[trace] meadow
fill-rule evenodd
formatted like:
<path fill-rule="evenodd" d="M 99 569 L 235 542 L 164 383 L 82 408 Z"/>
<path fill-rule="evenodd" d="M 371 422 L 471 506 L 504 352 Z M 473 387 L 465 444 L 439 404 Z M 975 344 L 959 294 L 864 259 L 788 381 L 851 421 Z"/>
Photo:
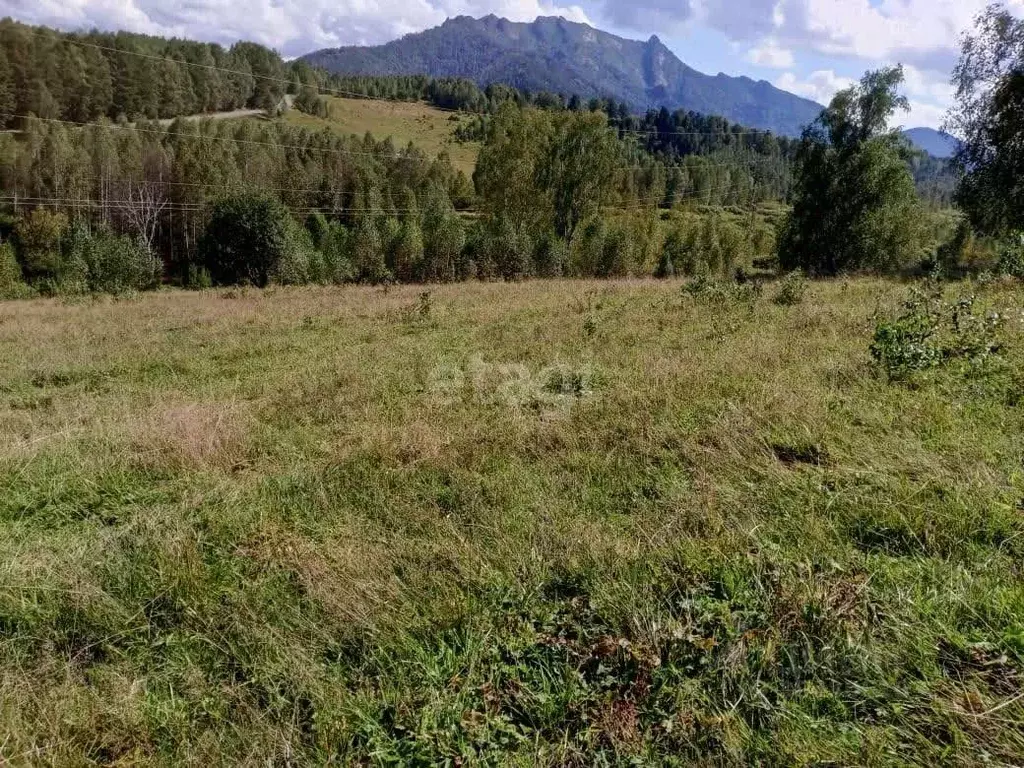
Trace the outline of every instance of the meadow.
<path fill-rule="evenodd" d="M 803 300 L 786 307 L 772 300 L 774 287 L 701 293 L 675 281 L 545 281 L 444 286 L 242 289 L 0 303 L 0 762 L 13 765 L 379 764 L 383 765 L 1012 764 L 1024 753 L 1020 672 L 1024 658 L 1024 501 L 1019 316 L 1005 326 L 1005 359 L 988 369 L 941 367 L 895 383 L 877 370 L 867 352 L 877 319 L 897 312 L 909 286 L 875 278 L 811 283 Z M 987 307 L 1019 307 L 1022 291 L 1010 284 L 962 284 L 946 290 L 977 293 Z"/>
<path fill-rule="evenodd" d="M 328 129 L 342 136 L 373 134 L 379 140 L 391 138 L 396 148 L 403 149 L 411 142 L 433 159 L 442 152 L 448 153 L 455 168 L 472 177 L 480 147 L 479 143 L 457 141 L 453 135 L 460 123 L 472 119 L 464 115 L 455 115 L 421 102 L 392 101 L 325 96 L 330 116 L 325 119 L 292 109 L 283 118 L 287 123 L 312 130 Z"/>

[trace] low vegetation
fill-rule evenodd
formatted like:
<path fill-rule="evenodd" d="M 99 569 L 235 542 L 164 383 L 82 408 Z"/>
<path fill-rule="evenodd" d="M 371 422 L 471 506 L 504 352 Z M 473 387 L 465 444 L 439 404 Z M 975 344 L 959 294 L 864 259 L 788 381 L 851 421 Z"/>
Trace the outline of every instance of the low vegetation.
<path fill-rule="evenodd" d="M 876 324 L 900 321 L 909 288 L 875 279 L 809 284 L 801 302 L 775 302 L 775 290 L 684 290 L 679 282 L 541 282 L 421 288 L 317 288 L 156 293 L 125 300 L 0 304 L 0 633 L 0 757 L 13 763 L 218 763 L 585 764 L 1014 762 L 1021 752 L 1019 684 L 1024 665 L 1023 582 L 1019 315 L 993 327 L 992 364 L 923 366 L 895 382 L 869 353 Z M 943 289 L 941 312 L 960 311 L 964 290 L 976 298 L 973 313 L 1020 306 L 1021 288 L 994 282 Z"/>
<path fill-rule="evenodd" d="M 984 14 L 959 66 L 960 210 L 940 209 L 914 191 L 921 164 L 887 123 L 900 106 L 901 69 L 879 70 L 839 95 L 797 142 L 756 135 L 757 149 L 740 149 L 727 122 L 699 148 L 673 138 L 673 126 L 718 125 L 712 118 L 623 114 L 619 107 L 426 78 L 334 79 L 247 43 L 230 49 L 134 36 L 62 36 L 0 21 L 0 123 L 21 129 L 0 137 L 0 761 L 5 764 L 778 765 L 1017 764 L 1024 753 L 1024 485 L 1022 435 L 1024 252 L 1018 177 L 1024 27 L 994 7 Z M 353 105 L 320 94 L 329 82 L 368 95 L 473 109 L 436 132 L 481 143 L 471 180 L 448 152 L 389 127 L 353 137 Z M 261 108 L 257 118 L 130 124 L 125 118 L 180 116 L 185 106 Z M 91 70 L 92 91 L 58 78 L 25 80 L 36 59 Z M 159 94 L 142 86 L 185 61 L 207 73 Z M 632 138 L 628 126 L 652 126 L 651 139 Z"/>

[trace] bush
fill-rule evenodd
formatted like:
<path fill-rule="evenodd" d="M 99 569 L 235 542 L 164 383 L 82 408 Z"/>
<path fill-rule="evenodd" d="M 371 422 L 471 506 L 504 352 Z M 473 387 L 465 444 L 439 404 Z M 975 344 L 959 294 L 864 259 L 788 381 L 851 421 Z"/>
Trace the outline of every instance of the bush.
<path fill-rule="evenodd" d="M 591 277 L 599 274 L 599 269 L 604 257 L 604 246 L 608 232 L 608 228 L 604 218 L 599 216 L 588 221 L 573 241 L 571 257 L 573 276 Z"/>
<path fill-rule="evenodd" d="M 996 269 L 999 274 L 1013 277 L 1019 280 L 1024 280 L 1024 233 L 1016 233 L 1002 245 Z"/>
<path fill-rule="evenodd" d="M 62 255 L 61 244 L 68 226 L 68 218 L 62 213 L 57 213 L 41 208 L 37 208 L 21 218 L 15 226 L 15 235 L 23 269 L 26 277 L 31 282 L 48 280 L 57 283 L 65 277 L 66 265 Z"/>
<path fill-rule="evenodd" d="M 66 292 L 75 292 L 68 289 L 70 283 L 84 282 L 86 290 L 118 294 L 136 290 L 154 289 L 159 283 L 163 267 L 158 258 L 154 257 L 144 245 L 129 236 L 116 234 L 102 228 L 92 232 L 82 224 L 72 226 L 65 245 L 65 276 L 63 282 Z"/>
<path fill-rule="evenodd" d="M 773 299 L 774 303 L 781 306 L 793 306 L 799 304 L 803 301 L 807 286 L 806 278 L 801 270 L 795 270 L 784 277 L 780 283 L 779 288 Z"/>
<path fill-rule="evenodd" d="M 9 243 L 3 243 L 0 247 L 0 300 L 22 298 L 32 293 L 23 281 L 21 268 L 17 261 L 13 246 Z"/>
<path fill-rule="evenodd" d="M 275 266 L 271 278 L 272 282 L 279 285 L 302 285 L 311 282 L 319 282 L 323 271 L 322 259 L 313 246 L 312 238 L 306 230 L 289 219 L 287 229 L 286 246 L 282 257 Z"/>
<path fill-rule="evenodd" d="M 419 225 L 412 216 L 404 220 L 391 246 L 390 251 L 391 268 L 396 280 L 403 282 L 408 282 L 420 277 L 423 271 L 424 251 L 423 235 Z"/>
<path fill-rule="evenodd" d="M 530 236 L 509 217 L 502 217 L 491 223 L 486 229 L 484 237 L 485 268 L 493 271 L 493 276 L 499 276 L 507 280 L 519 280 L 529 277 L 532 273 L 532 260 L 534 245 Z"/>
<path fill-rule="evenodd" d="M 249 284 L 264 288 L 288 255 L 289 239 L 289 214 L 279 202 L 261 195 L 245 194 L 220 199 L 214 206 L 211 218 L 199 246 L 201 265 L 207 269 L 213 282 L 218 285 Z"/>
<path fill-rule="evenodd" d="M 568 256 L 568 250 L 565 242 L 551 231 L 539 239 L 534 254 L 535 273 L 541 277 L 560 277 L 564 273 Z"/>
<path fill-rule="evenodd" d="M 877 324 L 870 351 L 877 364 L 893 379 L 907 379 L 914 373 L 954 361 L 960 361 L 972 366 L 976 366 L 1002 354 L 1003 348 L 999 340 L 1000 332 L 1005 324 L 1005 317 L 997 312 L 980 310 L 975 296 L 962 296 L 951 302 L 944 301 L 938 284 L 930 283 L 922 288 L 915 288 L 903 306 L 903 312 L 894 320 Z"/>
<path fill-rule="evenodd" d="M 185 287 L 192 290 L 205 290 L 213 287 L 213 282 L 208 270 L 195 264 L 189 265 L 185 283 Z"/>
<path fill-rule="evenodd" d="M 626 224 L 619 222 L 610 228 L 604 242 L 601 261 L 598 267 L 598 275 L 602 277 L 622 277 L 632 274 L 635 257 L 634 241 Z"/>

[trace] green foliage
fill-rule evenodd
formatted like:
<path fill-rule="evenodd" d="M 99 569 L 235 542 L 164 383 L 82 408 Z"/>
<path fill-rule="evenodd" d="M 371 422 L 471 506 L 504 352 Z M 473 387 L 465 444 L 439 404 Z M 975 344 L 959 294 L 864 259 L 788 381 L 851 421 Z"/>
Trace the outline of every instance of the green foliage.
<path fill-rule="evenodd" d="M 956 102 L 950 114 L 949 129 L 962 139 L 956 158 L 964 174 L 957 192 L 957 202 L 966 212 L 975 228 L 984 233 L 999 236 L 1015 230 L 1024 230 L 1024 130 L 1024 22 L 1002 5 L 992 3 L 976 20 L 976 33 L 963 36 L 961 57 L 954 71 L 953 82 L 956 87 Z"/>
<path fill-rule="evenodd" d="M 391 246 L 389 254 L 390 263 L 389 267 L 396 280 L 400 282 L 412 281 L 424 273 L 423 266 L 425 252 L 422 231 L 417 221 L 410 216 L 402 221 L 398 233 Z"/>
<path fill-rule="evenodd" d="M 567 268 L 569 251 L 565 241 L 553 233 L 547 233 L 538 240 L 533 257 L 535 268 L 535 274 L 539 277 L 545 277 L 549 278 L 562 276 Z"/>
<path fill-rule="evenodd" d="M 805 276 L 802 271 L 797 270 L 788 274 L 780 281 L 778 289 L 773 298 L 774 303 L 783 306 L 794 306 L 803 302 L 807 287 L 807 281 Z"/>
<path fill-rule="evenodd" d="M 213 281 L 208 270 L 198 265 L 192 264 L 189 265 L 185 281 L 185 287 L 192 290 L 207 290 L 213 287 Z"/>
<path fill-rule="evenodd" d="M 636 259 L 635 244 L 628 222 L 617 220 L 610 226 L 604 239 L 601 255 L 597 267 L 596 275 L 600 277 L 624 277 L 633 274 Z"/>
<path fill-rule="evenodd" d="M 996 269 L 999 274 L 1010 276 L 1020 280 L 1024 280 L 1024 233 L 1012 233 L 1003 240 L 1000 250 Z"/>
<path fill-rule="evenodd" d="M 61 281 L 69 270 L 62 253 L 61 244 L 69 224 L 67 215 L 42 208 L 36 208 L 18 220 L 15 229 L 15 237 L 22 267 L 27 278 L 31 281 L 42 280 Z"/>
<path fill-rule="evenodd" d="M 90 230 L 79 221 L 72 227 L 64 245 L 65 261 L 70 264 L 80 264 L 84 269 L 84 281 L 89 291 L 115 294 L 152 289 L 159 284 L 162 274 L 162 266 L 159 259 L 152 255 L 146 247 L 135 239 L 126 235 L 118 235 L 103 228 Z"/>
<path fill-rule="evenodd" d="M 313 85 L 303 85 L 300 89 L 294 103 L 295 108 L 304 113 L 309 115 L 326 119 L 329 115 L 329 108 L 326 99 L 318 95 L 317 88 Z"/>
<path fill-rule="evenodd" d="M 498 219 L 514 220 L 519 231 L 516 237 L 538 240 L 551 231 L 571 244 L 580 226 L 595 215 L 611 197 L 621 159 L 621 147 L 604 116 L 569 112 L 558 114 L 518 109 L 510 106 L 495 115 L 479 159 L 474 179 L 485 210 L 499 229 L 507 226 Z"/>
<path fill-rule="evenodd" d="M 593 218 L 587 222 L 574 242 L 570 246 L 570 252 L 572 260 L 572 268 L 571 272 L 573 276 L 590 276 L 597 275 L 604 258 L 605 242 L 608 232 L 608 225 L 604 216 Z"/>
<path fill-rule="evenodd" d="M 452 211 L 445 210 L 439 213 L 428 214 L 425 220 L 425 240 L 423 264 L 420 278 L 426 281 L 450 282 L 465 276 L 462 256 L 467 243 L 466 231 L 459 217 Z"/>
<path fill-rule="evenodd" d="M 24 283 L 21 268 L 17 260 L 14 248 L 9 242 L 0 244 L 0 300 L 22 298 L 31 294 L 28 286 Z"/>
<path fill-rule="evenodd" d="M 621 165 L 621 148 L 616 136 L 609 128 L 603 115 L 565 113 L 556 123 L 545 148 L 540 151 L 542 158 L 534 181 L 537 194 L 535 200 L 550 199 L 553 209 L 553 229 L 559 237 L 571 243 L 580 224 L 599 211 L 611 196 L 615 179 Z M 535 137 L 544 141 L 546 134 L 540 134 Z"/>
<path fill-rule="evenodd" d="M 350 253 L 355 274 L 358 280 L 375 284 L 385 282 L 390 279 L 391 275 L 387 267 L 384 250 L 384 240 L 381 233 L 372 218 L 364 217 L 357 226 L 351 237 L 351 248 Z"/>
<path fill-rule="evenodd" d="M 905 268 L 921 255 L 923 244 L 920 207 L 898 134 L 887 130 L 887 122 L 896 110 L 908 108 L 906 100 L 896 94 L 904 76 L 901 67 L 866 74 L 859 85 L 838 93 L 816 123 L 805 131 L 797 157 L 796 200 L 780 244 L 780 263 L 784 270 L 802 269 L 808 273 L 829 275 L 866 270 L 889 272 Z"/>
<path fill-rule="evenodd" d="M 287 220 L 285 249 L 281 257 L 276 263 L 271 273 L 271 282 L 281 285 L 302 285 L 310 282 L 323 284 L 328 282 L 327 271 L 321 253 L 313 246 L 313 238 L 307 230 L 296 223 L 289 216 Z"/>
<path fill-rule="evenodd" d="M 289 254 L 289 214 L 281 204 L 270 198 L 257 194 L 242 194 L 221 199 L 215 204 L 200 246 L 201 265 L 208 270 L 213 281 L 218 285 L 249 284 L 264 288 Z"/>
<path fill-rule="evenodd" d="M 961 296 L 951 301 L 944 300 L 940 285 L 930 283 L 913 289 L 910 298 L 904 303 L 902 312 L 895 320 L 878 322 L 870 349 L 875 362 L 893 379 L 906 379 L 916 372 L 953 362 L 960 362 L 975 368 L 1004 354 L 1001 333 L 1006 321 L 1006 316 L 996 311 L 980 309 L 977 296 Z"/>

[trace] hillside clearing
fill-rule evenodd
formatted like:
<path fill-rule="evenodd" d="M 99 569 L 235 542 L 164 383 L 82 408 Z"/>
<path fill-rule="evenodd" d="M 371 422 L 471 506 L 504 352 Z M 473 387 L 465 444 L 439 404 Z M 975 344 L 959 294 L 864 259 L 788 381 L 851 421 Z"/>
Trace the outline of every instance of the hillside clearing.
<path fill-rule="evenodd" d="M 451 120 L 452 114 L 423 103 L 332 97 L 327 97 L 330 118 L 324 119 L 293 110 L 286 113 L 285 119 L 292 124 L 315 130 L 327 127 L 343 136 L 354 135 L 361 137 L 368 132 L 380 141 L 391 136 L 397 149 L 401 149 L 411 142 L 431 157 L 447 151 L 455 168 L 472 177 L 479 151 L 479 144 L 456 142 L 453 134 L 459 122 Z M 461 120 L 469 119 L 463 116 L 456 116 Z"/>
<path fill-rule="evenodd" d="M 1024 536 L 1019 345 L 1011 345 L 1007 368 L 984 375 L 941 370 L 902 386 L 877 376 L 867 354 L 876 314 L 891 313 L 907 291 L 900 283 L 866 279 L 813 283 L 802 303 L 787 309 L 753 293 L 701 298 L 674 282 L 540 282 L 432 287 L 242 290 L 0 303 L 0 761 L 40 764 L 542 764 L 1015 763 L 1024 750 L 1020 677 L 1024 655 Z M 995 307 L 1020 307 L 1021 288 L 971 286 Z"/>

